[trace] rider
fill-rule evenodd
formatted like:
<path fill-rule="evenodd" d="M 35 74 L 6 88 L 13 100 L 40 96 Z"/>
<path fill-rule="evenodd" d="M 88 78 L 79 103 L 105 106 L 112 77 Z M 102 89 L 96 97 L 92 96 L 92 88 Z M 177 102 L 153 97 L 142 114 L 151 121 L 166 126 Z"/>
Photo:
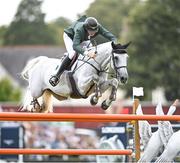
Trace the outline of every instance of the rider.
<path fill-rule="evenodd" d="M 87 17 L 84 15 L 69 27 L 64 30 L 64 36 L 63 34 L 64 41 L 68 54 L 63 60 L 60 67 L 59 68 L 57 74 L 51 77 L 49 81 L 52 86 L 56 86 L 59 82 L 60 77 L 63 72 L 67 69 L 71 62 L 73 58 L 77 53 L 80 54 L 90 56 L 88 57 L 93 58 L 96 56 L 95 52 L 90 52 L 86 51 L 81 47 L 81 43 L 84 41 L 90 40 L 95 37 L 99 34 L 111 41 L 116 41 L 116 37 L 110 32 L 101 25 L 98 22 L 94 17 Z"/>

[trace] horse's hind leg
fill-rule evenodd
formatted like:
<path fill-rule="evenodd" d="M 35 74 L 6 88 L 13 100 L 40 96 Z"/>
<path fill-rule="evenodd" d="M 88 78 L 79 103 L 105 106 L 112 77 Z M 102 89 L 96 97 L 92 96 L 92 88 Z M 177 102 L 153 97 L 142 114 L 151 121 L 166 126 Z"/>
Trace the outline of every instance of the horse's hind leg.
<path fill-rule="evenodd" d="M 27 101 L 23 108 L 25 109 L 22 109 L 28 111 L 33 112 L 41 112 L 41 106 L 38 101 L 38 98 L 42 96 L 43 92 L 41 87 L 40 84 L 40 82 L 36 79 L 38 78 L 33 77 L 35 78 L 31 78 L 29 83 L 29 87 L 27 91 L 27 97 L 24 97 L 27 99 L 24 101 Z M 28 101 L 31 101 L 29 104 Z"/>
<path fill-rule="evenodd" d="M 42 95 L 42 104 L 40 105 L 37 98 L 33 98 L 33 101 L 31 103 L 33 106 L 34 107 L 30 110 L 33 112 L 37 112 L 46 113 L 53 112 L 53 109 L 52 96 L 51 92 L 49 90 L 45 90 Z"/>
<path fill-rule="evenodd" d="M 30 105 L 32 105 L 32 107 L 30 111 L 33 112 L 41 112 L 41 107 L 37 99 L 38 98 L 33 98 L 33 100 L 32 100 Z"/>
<path fill-rule="evenodd" d="M 41 112 L 42 108 L 38 101 L 38 98 L 42 96 L 42 91 L 38 89 L 35 89 L 35 87 L 32 88 L 31 86 L 31 94 L 33 98 L 33 100 L 32 100 L 30 105 L 32 105 L 31 110 L 29 111 L 34 112 Z"/>
<path fill-rule="evenodd" d="M 46 113 L 53 112 L 53 104 L 51 91 L 47 90 L 46 89 L 43 93 L 43 94 L 42 98 L 43 96 L 43 101 L 42 105 L 41 109 L 42 107 L 41 111 L 42 113 Z"/>
<path fill-rule="evenodd" d="M 31 89 L 33 88 L 29 86 L 26 91 L 26 93 L 23 100 L 23 107 L 18 111 L 22 111 L 35 112 L 40 112 L 41 108 L 39 102 L 38 103 L 38 98 L 42 95 L 42 91 L 41 91 L 37 89 L 37 91 L 34 90 L 36 89 Z"/>

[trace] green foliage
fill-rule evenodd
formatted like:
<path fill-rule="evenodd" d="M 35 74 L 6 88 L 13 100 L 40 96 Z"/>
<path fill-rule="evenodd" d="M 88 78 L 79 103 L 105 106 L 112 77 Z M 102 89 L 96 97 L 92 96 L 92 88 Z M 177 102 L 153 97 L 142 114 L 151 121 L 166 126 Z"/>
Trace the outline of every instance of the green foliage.
<path fill-rule="evenodd" d="M 2 78 L 4 79 L 0 80 L 0 101 L 4 101 L 3 102 L 7 101 L 11 101 L 16 102 L 20 101 L 21 97 L 21 92 L 19 88 L 14 88 L 10 80 L 6 78 Z"/>
<path fill-rule="evenodd" d="M 129 89 L 129 95 L 132 85 L 137 86 L 141 86 L 145 87 L 146 91 L 161 86 L 165 88 L 166 96 L 168 100 L 172 100 L 180 96 L 179 86 L 180 80 L 179 69 L 180 71 L 180 62 L 179 64 L 180 57 L 179 53 L 180 49 L 180 40 L 179 38 L 180 32 L 179 28 L 180 24 L 179 10 L 180 4 L 180 0 L 157 0 L 154 3 L 154 0 L 149 0 L 138 6 L 130 13 L 129 22 L 129 35 L 127 39 L 132 41 L 133 43 L 130 49 L 130 55 L 129 70 L 130 74 Z"/>
<path fill-rule="evenodd" d="M 179 73 L 180 69 L 180 57 L 179 53 L 180 49 L 180 9 L 180 0 L 148 0 L 144 1 L 140 0 L 95 0 L 90 6 L 85 13 L 89 16 L 94 16 L 106 28 L 110 31 L 118 38 L 124 42 L 127 41 L 132 41 L 132 43 L 128 49 L 128 54 L 130 55 L 128 68 L 129 76 L 129 83 L 124 87 L 130 97 L 132 94 L 132 86 L 141 86 L 145 88 L 145 98 L 150 99 L 152 89 L 153 89 L 159 86 L 164 87 L 167 99 L 172 100 L 180 96 L 180 91 L 179 87 L 180 81 L 180 77 Z M 44 19 L 45 15 L 41 11 L 41 5 L 42 1 L 38 0 L 22 0 L 17 12 L 13 21 L 8 29 L 4 28 L 5 27 L 0 28 L 0 46 L 2 43 L 11 45 L 22 44 L 57 44 L 64 45 L 63 38 L 63 30 L 72 23 L 68 19 L 61 17 L 57 19 L 49 24 L 45 24 Z M 103 38 L 99 38 L 97 43 L 104 42 Z M 2 38 L 4 35 L 4 41 Z"/>
<path fill-rule="evenodd" d="M 1 47 L 4 43 L 4 36 L 7 30 L 7 27 L 5 26 L 1 26 L 0 29 L 0 45 Z"/>
<path fill-rule="evenodd" d="M 53 20 L 53 24 L 54 24 L 59 27 L 62 28 L 66 28 L 70 25 L 71 25 L 72 22 L 68 19 L 64 17 L 61 17 L 57 18 L 54 22 Z"/>
<path fill-rule="evenodd" d="M 87 16 L 91 16 L 96 17 L 100 24 L 101 24 L 110 31 L 118 38 L 119 38 L 121 33 L 123 29 L 124 23 L 125 18 L 127 17 L 130 10 L 138 1 L 139 0 L 96 0 L 98 1 L 94 1 L 86 12 Z"/>
<path fill-rule="evenodd" d="M 54 33 L 53 28 L 49 28 L 48 25 L 45 24 L 44 20 L 45 14 L 41 12 L 41 7 L 42 1 L 38 0 L 22 0 L 22 1 L 19 6 L 16 14 L 13 21 L 10 25 L 4 37 L 4 44 L 7 45 L 14 45 L 41 44 L 57 44 L 56 39 L 52 33 Z"/>
<path fill-rule="evenodd" d="M 49 24 L 49 27 L 54 31 L 56 32 L 52 33 L 54 36 L 54 37 L 58 43 L 59 45 L 64 46 L 64 42 L 63 37 L 64 29 L 68 27 L 72 22 L 68 19 L 63 17 L 60 17 L 56 19 L 56 20 Z"/>

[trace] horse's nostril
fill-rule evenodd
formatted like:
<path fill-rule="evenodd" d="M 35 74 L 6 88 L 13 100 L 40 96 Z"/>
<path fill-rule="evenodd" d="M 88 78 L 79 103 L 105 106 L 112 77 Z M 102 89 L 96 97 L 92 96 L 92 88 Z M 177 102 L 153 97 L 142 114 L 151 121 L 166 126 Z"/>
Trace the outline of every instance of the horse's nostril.
<path fill-rule="evenodd" d="M 122 77 L 121 76 L 121 81 L 124 85 L 126 83 L 127 79 L 128 78 Z"/>

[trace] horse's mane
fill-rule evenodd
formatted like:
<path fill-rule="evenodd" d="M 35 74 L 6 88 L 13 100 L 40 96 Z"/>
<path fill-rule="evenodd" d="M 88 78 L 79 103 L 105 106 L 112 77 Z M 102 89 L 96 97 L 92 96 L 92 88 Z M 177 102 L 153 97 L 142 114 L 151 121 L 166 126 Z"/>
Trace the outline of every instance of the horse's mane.
<path fill-rule="evenodd" d="M 112 49 L 111 42 L 107 42 L 97 45 L 97 47 L 96 46 L 89 47 L 88 50 L 88 51 L 93 50 L 95 51 L 96 49 L 97 48 L 97 50 L 101 50 L 102 48 L 107 47 L 108 50 L 111 50 Z"/>
<path fill-rule="evenodd" d="M 100 44 L 96 47 L 101 48 L 107 46 L 109 48 L 113 47 L 111 46 L 111 42 L 106 42 L 101 44 Z"/>

